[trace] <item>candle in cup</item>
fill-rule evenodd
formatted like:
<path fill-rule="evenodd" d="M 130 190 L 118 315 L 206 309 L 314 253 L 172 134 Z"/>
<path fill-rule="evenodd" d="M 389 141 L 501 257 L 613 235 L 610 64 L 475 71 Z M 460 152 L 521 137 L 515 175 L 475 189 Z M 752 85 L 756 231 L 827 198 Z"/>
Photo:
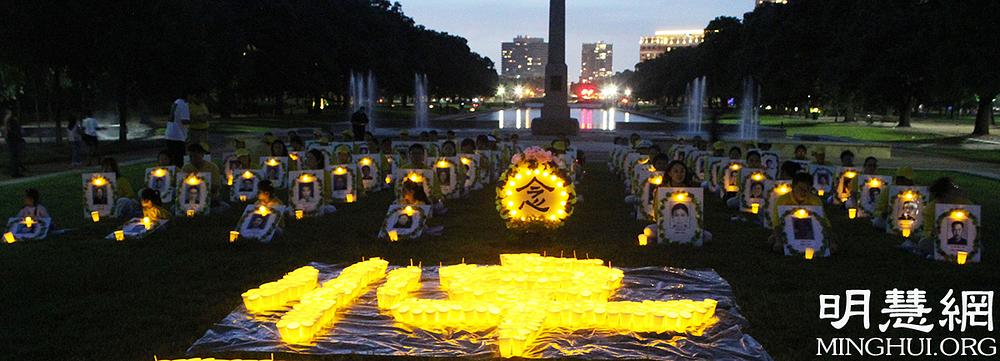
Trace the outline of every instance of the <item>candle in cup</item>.
<path fill-rule="evenodd" d="M 151 229 L 152 225 L 151 219 L 149 217 L 145 217 L 142 219 L 142 223 L 144 226 L 144 228 L 148 231 Z"/>
<path fill-rule="evenodd" d="M 815 250 L 812 248 L 810 247 L 805 249 L 804 257 L 808 260 L 812 260 L 813 259 Z"/>
<path fill-rule="evenodd" d="M 303 210 L 295 210 L 294 212 L 295 218 L 300 220 L 304 218 L 304 214 Z"/>
<path fill-rule="evenodd" d="M 353 203 L 355 200 L 355 196 L 352 194 L 347 194 L 345 197 L 345 201 L 348 203 Z"/>
<path fill-rule="evenodd" d="M 968 256 L 968 252 L 962 251 L 958 251 L 956 260 L 957 264 L 962 265 L 966 264 Z"/>
<path fill-rule="evenodd" d="M 247 202 L 247 198 L 248 199 L 246 195 L 240 195 L 239 197 L 240 201 L 244 203 Z"/>
<path fill-rule="evenodd" d="M 117 230 L 115 231 L 114 232 L 114 236 L 117 241 L 123 241 L 125 237 L 124 236 L 124 231 L 122 230 Z"/>
<path fill-rule="evenodd" d="M 388 236 L 390 241 L 394 242 L 398 241 L 398 232 L 395 230 L 392 230 L 388 231 Z"/>
<path fill-rule="evenodd" d="M 638 237 L 638 242 L 640 246 L 644 246 L 648 245 L 648 236 L 644 234 L 639 234 Z"/>
<path fill-rule="evenodd" d="M 186 216 L 189 217 L 194 217 L 196 213 L 196 211 L 192 209 L 188 209 L 186 212 Z"/>
<path fill-rule="evenodd" d="M 100 215 L 98 211 L 92 211 L 91 213 L 91 217 L 94 223 L 101 221 L 100 220 Z"/>
<path fill-rule="evenodd" d="M 821 189 L 817 190 L 818 197 L 819 196 L 823 196 L 825 194 L 825 190 Z"/>
<path fill-rule="evenodd" d="M 16 240 L 12 232 L 5 232 L 3 236 L 5 242 L 9 244 L 11 243 L 15 243 L 17 241 Z"/>
<path fill-rule="evenodd" d="M 239 238 L 239 234 L 241 234 L 237 231 L 230 231 L 229 242 L 232 243 L 237 242 L 235 241 Z"/>
<path fill-rule="evenodd" d="M 858 209 L 856 208 L 850 208 L 849 207 L 848 212 L 849 219 L 854 219 L 857 217 Z"/>
<path fill-rule="evenodd" d="M 751 206 L 751 212 L 754 214 L 758 214 L 760 206 L 760 204 L 758 203 L 752 203 Z"/>

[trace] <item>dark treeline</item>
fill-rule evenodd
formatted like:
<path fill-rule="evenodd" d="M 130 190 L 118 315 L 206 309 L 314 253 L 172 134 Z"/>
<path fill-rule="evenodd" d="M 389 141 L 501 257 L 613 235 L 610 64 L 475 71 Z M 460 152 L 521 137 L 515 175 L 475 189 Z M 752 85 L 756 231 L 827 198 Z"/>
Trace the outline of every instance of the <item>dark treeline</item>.
<path fill-rule="evenodd" d="M 212 109 L 223 116 L 255 109 L 261 103 L 271 104 L 279 114 L 286 100 L 334 99 L 344 101 L 351 72 L 375 72 L 382 97 L 412 95 L 414 73 L 426 73 L 430 79 L 432 95 L 467 97 L 491 93 L 497 80 L 492 60 L 472 52 L 463 38 L 423 28 L 404 14 L 399 4 L 383 0 L 129 0 L 76 1 L 17 0 L 0 3 L 0 9 L 0 98 L 22 111 L 36 114 L 38 119 L 58 121 L 73 113 L 114 107 L 123 121 L 132 110 L 166 114 L 168 103 L 183 92 L 206 91 L 212 95 Z"/>
<path fill-rule="evenodd" d="M 688 82 L 697 77 L 708 76 L 708 94 L 715 99 L 740 98 L 745 79 L 752 79 L 761 87 L 763 104 L 792 108 L 825 107 L 829 113 L 842 114 L 848 122 L 865 113 L 896 114 L 900 126 L 909 126 L 912 113 L 919 105 L 938 110 L 976 109 L 977 116 L 974 134 L 988 134 L 992 116 L 992 104 L 1000 88 L 1000 0 L 791 0 L 788 4 L 763 6 L 746 15 L 743 21 L 729 17 L 720 17 L 708 24 L 705 42 L 696 48 L 678 49 L 656 59 L 638 65 L 635 74 L 626 74 L 642 98 L 669 103 L 681 102 Z"/>

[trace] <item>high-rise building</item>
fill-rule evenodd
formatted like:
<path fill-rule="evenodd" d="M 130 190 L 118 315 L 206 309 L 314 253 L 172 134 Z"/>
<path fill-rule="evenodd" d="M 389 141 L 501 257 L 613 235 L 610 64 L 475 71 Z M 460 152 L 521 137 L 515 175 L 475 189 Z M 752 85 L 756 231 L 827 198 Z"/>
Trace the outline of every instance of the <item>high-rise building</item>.
<path fill-rule="evenodd" d="M 789 0 L 755 0 L 756 5 L 757 7 L 762 6 L 766 4 L 787 4 Z"/>
<path fill-rule="evenodd" d="M 654 36 L 641 37 L 640 42 L 640 61 L 647 61 L 678 48 L 696 46 L 704 41 L 705 31 L 700 28 L 695 30 L 675 30 L 657 31 Z"/>
<path fill-rule="evenodd" d="M 580 83 L 594 83 L 606 78 L 610 78 L 613 74 L 613 44 L 601 42 L 595 43 L 584 43 L 582 47 Z"/>
<path fill-rule="evenodd" d="M 548 53 L 548 45 L 542 38 L 538 38 L 525 36 L 519 36 L 514 38 L 512 42 L 502 42 L 502 63 L 501 76 L 507 79 L 522 79 L 543 78 L 545 70 L 546 60 Z"/>

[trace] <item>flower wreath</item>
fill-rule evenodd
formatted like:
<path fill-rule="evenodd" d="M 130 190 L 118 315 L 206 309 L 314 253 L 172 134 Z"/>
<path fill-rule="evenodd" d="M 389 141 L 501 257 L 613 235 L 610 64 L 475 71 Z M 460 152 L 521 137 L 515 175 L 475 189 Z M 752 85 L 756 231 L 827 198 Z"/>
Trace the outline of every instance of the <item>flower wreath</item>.
<path fill-rule="evenodd" d="M 564 219 L 572 215 L 576 204 L 576 194 L 574 186 L 564 168 L 560 167 L 561 161 L 551 153 L 536 146 L 528 148 L 512 157 L 511 164 L 500 176 L 496 188 L 495 206 L 500 216 L 505 221 L 507 229 L 529 232 L 548 229 L 555 229 L 561 227 L 564 223 Z M 504 205 L 506 195 L 504 190 L 510 177 L 518 172 L 522 166 L 528 169 L 547 172 L 562 181 L 568 196 L 564 210 L 566 215 L 554 221 L 546 219 L 531 219 L 523 221 L 512 216 L 509 211 Z"/>
<path fill-rule="evenodd" d="M 695 211 L 696 215 L 697 228 L 691 239 L 685 242 L 689 244 L 696 244 L 703 240 L 702 234 L 704 229 L 703 210 L 702 204 L 697 197 L 693 197 L 689 196 L 689 198 L 697 210 Z M 666 233 L 664 223 L 664 218 L 660 216 L 666 208 L 670 201 L 659 201 L 655 211 L 657 216 L 656 224 L 657 232 L 657 238 L 659 242 L 667 241 L 663 238 Z M 664 198 L 664 200 L 669 200 L 676 194 L 683 193 L 687 193 L 682 191 L 678 191 L 672 193 Z"/>
<path fill-rule="evenodd" d="M 972 213 L 962 208 L 953 208 L 943 213 L 935 219 L 934 230 L 935 243 L 934 243 L 935 253 L 943 259 L 953 262 L 957 262 L 957 255 L 948 255 L 940 246 L 940 241 L 936 238 L 940 232 L 940 224 L 943 219 L 949 217 L 950 214 L 955 211 L 960 210 L 966 211 L 967 216 L 978 231 L 980 227 L 978 218 Z M 981 244 L 980 237 L 977 236 L 973 242 L 973 250 L 969 254 L 967 259 L 971 259 L 981 251 Z"/>
<path fill-rule="evenodd" d="M 815 218 L 821 225 L 823 238 L 822 246 L 814 251 L 818 255 L 826 254 L 829 248 L 831 232 L 830 231 L 832 227 L 830 222 L 825 216 L 821 216 L 810 211 L 809 215 Z M 784 231 L 786 217 L 795 212 L 795 208 L 794 210 L 789 210 L 779 215 L 779 222 L 777 228 L 782 231 L 778 232 L 777 233 L 778 240 L 782 243 L 786 252 L 793 255 L 799 255 L 803 254 L 789 245 L 786 233 Z"/>

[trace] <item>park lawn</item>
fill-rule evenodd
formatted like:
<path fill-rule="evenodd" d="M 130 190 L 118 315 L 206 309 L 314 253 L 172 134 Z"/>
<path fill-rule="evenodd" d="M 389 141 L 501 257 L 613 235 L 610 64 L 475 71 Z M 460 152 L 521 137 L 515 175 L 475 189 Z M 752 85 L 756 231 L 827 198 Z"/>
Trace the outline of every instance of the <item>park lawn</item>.
<path fill-rule="evenodd" d="M 993 163 L 1000 163 L 1000 150 L 974 149 L 966 149 L 943 147 L 934 147 L 932 148 L 926 148 L 922 150 L 935 154 L 963 160 Z"/>
<path fill-rule="evenodd" d="M 563 228 L 550 234 L 521 237 L 507 232 L 496 213 L 492 188 L 476 191 L 467 200 L 449 202 L 450 213 L 431 222 L 445 226 L 444 236 L 390 245 L 374 238 L 392 195 L 388 192 L 375 193 L 327 218 L 290 221 L 283 238 L 271 244 L 227 244 L 227 234 L 239 216 L 236 212 L 203 218 L 176 220 L 162 233 L 141 241 L 116 243 L 102 238 L 114 228 L 114 222 L 91 224 L 82 217 L 79 176 L 44 179 L 29 185 L 42 189 L 46 203 L 60 225 L 79 228 L 71 234 L 36 242 L 0 246 L 0 276 L 3 280 L 4 305 L 0 310 L 5 332 L 0 333 L 0 353 L 11 359 L 148 360 L 153 356 L 178 357 L 211 326 L 240 304 L 240 293 L 310 262 L 356 262 L 363 257 L 380 256 L 399 266 L 413 260 L 427 264 L 469 262 L 495 264 L 501 252 L 542 252 L 603 258 L 621 267 L 656 265 L 690 268 L 713 268 L 732 284 L 741 313 L 750 321 L 748 331 L 776 360 L 802 360 L 814 358 L 817 337 L 926 337 L 915 332 L 878 333 L 876 325 L 886 320 L 879 314 L 885 289 L 927 289 L 928 306 L 936 309 L 928 321 L 937 322 L 940 298 L 949 290 L 990 290 L 1000 282 L 996 258 L 987 253 L 983 264 L 959 266 L 923 260 L 894 249 L 899 240 L 873 230 L 864 220 L 847 220 L 842 211 L 830 209 L 841 251 L 832 258 L 809 261 L 772 254 L 763 243 L 769 232 L 751 224 L 730 220 L 737 212 L 726 210 L 720 199 L 708 197 L 706 223 L 715 238 L 700 249 L 680 245 L 639 247 L 634 238 L 646 224 L 632 219 L 620 181 L 595 160 L 577 191 L 584 199 Z M 819 294 L 839 294 L 854 288 L 873 290 L 873 328 L 863 331 L 858 320 L 838 331 L 817 316 Z M 994 180 L 950 173 L 984 208 L 984 221 L 1000 211 L 1000 188 Z M 0 189 L 0 213 L 13 214 L 24 186 L 6 186 Z M 125 168 L 125 174 L 137 185 L 144 165 Z M 918 180 L 924 185 L 944 173 L 918 172 Z M 997 235 L 998 224 L 986 223 L 980 234 Z M 984 330 L 964 332 L 961 337 L 986 337 Z M 380 357 L 352 356 L 327 359 L 389 359 Z M 309 359 L 303 356 L 277 355 L 282 359 Z M 997 245 L 988 238 L 987 252 Z M 935 331 L 934 337 L 956 336 Z"/>

